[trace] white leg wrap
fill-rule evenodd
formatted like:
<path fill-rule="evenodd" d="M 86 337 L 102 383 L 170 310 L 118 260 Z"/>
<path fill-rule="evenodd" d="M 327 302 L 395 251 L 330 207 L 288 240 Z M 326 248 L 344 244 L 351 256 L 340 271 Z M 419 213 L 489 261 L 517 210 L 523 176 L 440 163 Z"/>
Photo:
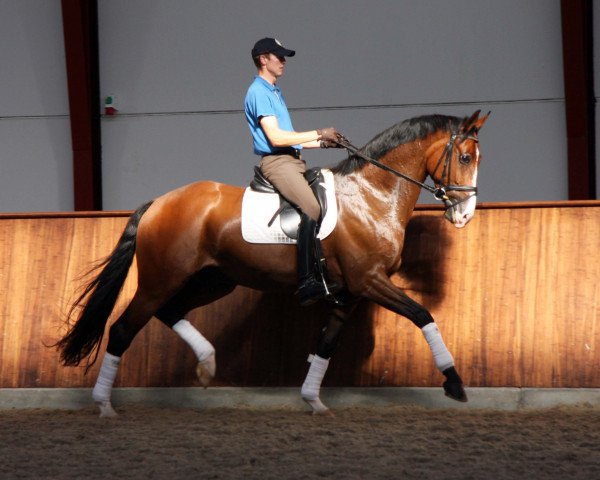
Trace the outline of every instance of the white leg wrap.
<path fill-rule="evenodd" d="M 172 328 L 193 350 L 199 362 L 202 362 L 215 353 L 215 350 L 213 346 L 189 321 L 182 319 L 175 324 Z"/>
<path fill-rule="evenodd" d="M 94 401 L 98 403 L 110 403 L 112 387 L 117 374 L 120 361 L 120 357 L 118 357 L 106 352 L 104 356 L 100 371 L 94 388 L 92 394 Z"/>
<path fill-rule="evenodd" d="M 444 342 L 437 326 L 433 321 L 422 328 L 423 335 L 428 343 L 433 355 L 436 366 L 442 372 L 448 368 L 454 366 L 454 360 Z"/>
<path fill-rule="evenodd" d="M 317 355 L 308 358 L 311 364 L 305 380 L 302 386 L 301 392 L 302 398 L 308 401 L 311 400 L 317 400 L 319 397 L 321 384 L 328 367 L 329 361 L 322 358 Z"/>

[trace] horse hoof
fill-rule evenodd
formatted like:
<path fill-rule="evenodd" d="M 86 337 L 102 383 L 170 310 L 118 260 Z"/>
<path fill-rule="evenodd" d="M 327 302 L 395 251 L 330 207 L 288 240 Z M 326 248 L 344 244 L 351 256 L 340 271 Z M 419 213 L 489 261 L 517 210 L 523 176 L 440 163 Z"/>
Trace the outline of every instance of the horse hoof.
<path fill-rule="evenodd" d="M 463 403 L 468 402 L 468 398 L 462 384 L 463 383 L 459 383 L 446 381 L 443 385 L 444 390 L 446 396 L 452 399 Z"/>
<path fill-rule="evenodd" d="M 214 353 L 212 353 L 204 360 L 198 363 L 196 369 L 196 373 L 200 383 L 204 388 L 208 387 L 215 375 L 216 371 L 216 361 Z"/>
<path fill-rule="evenodd" d="M 118 415 L 115 410 L 114 410 L 110 401 L 103 401 L 101 402 L 96 402 L 98 406 L 100 411 L 100 415 L 98 416 L 105 418 L 113 418 L 118 416 Z"/>
<path fill-rule="evenodd" d="M 313 410 L 312 415 L 324 416 L 325 417 L 331 417 L 329 418 L 335 417 L 335 416 L 334 412 L 327 408 L 325 411 L 314 411 Z"/>
<path fill-rule="evenodd" d="M 335 416 L 333 412 L 321 402 L 319 398 L 314 399 L 310 399 L 303 397 L 303 399 L 312 409 L 312 414 L 315 415 L 327 416 L 331 417 Z"/>

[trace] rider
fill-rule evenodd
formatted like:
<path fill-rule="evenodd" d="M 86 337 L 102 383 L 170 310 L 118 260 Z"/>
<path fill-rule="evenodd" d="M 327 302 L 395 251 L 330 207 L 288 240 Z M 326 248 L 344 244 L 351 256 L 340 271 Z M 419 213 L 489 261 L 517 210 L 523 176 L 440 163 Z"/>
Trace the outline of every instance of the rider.
<path fill-rule="evenodd" d="M 263 38 L 254 45 L 251 54 L 258 73 L 248 90 L 245 100 L 245 114 L 252 135 L 255 154 L 261 156 L 260 167 L 263 174 L 279 191 L 290 202 L 300 208 L 302 212 L 298 235 L 297 255 L 298 265 L 299 288 L 297 292 L 301 305 L 309 305 L 326 296 L 327 292 L 323 283 L 316 278 L 314 246 L 321 214 L 319 203 L 303 175 L 306 169 L 306 162 L 301 159 L 301 148 L 324 148 L 337 147 L 338 132 L 332 127 L 302 132 L 294 131 L 289 113 L 283 96 L 276 83 L 277 79 L 283 75 L 286 58 L 294 56 L 296 51 L 285 48 L 278 40 L 271 38 Z"/>

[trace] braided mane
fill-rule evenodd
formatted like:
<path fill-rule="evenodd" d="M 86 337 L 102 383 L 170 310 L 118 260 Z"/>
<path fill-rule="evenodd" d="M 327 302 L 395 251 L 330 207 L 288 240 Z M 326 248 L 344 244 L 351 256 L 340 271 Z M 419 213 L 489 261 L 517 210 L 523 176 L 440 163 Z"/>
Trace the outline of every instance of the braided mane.
<path fill-rule="evenodd" d="M 365 155 L 378 161 L 384 155 L 391 150 L 402 144 L 407 144 L 426 137 L 440 130 L 451 132 L 457 130 L 465 118 L 460 118 L 453 116 L 435 114 L 411 118 L 398 123 L 379 134 L 366 144 L 360 151 Z M 347 175 L 364 167 L 368 162 L 357 156 L 352 154 L 331 169 L 334 174 Z"/>

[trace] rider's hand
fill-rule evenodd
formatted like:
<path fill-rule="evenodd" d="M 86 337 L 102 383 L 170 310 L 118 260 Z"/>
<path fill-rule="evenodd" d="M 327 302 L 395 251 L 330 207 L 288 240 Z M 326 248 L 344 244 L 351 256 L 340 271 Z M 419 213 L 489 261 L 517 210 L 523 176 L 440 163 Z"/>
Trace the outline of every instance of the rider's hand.
<path fill-rule="evenodd" d="M 317 130 L 317 132 L 319 136 L 319 140 L 323 141 L 336 142 L 340 136 L 340 135 L 336 130 L 334 127 L 329 127 L 323 129 Z"/>
<path fill-rule="evenodd" d="M 321 141 L 320 144 L 320 148 L 344 148 L 343 146 L 336 142 L 328 141 Z"/>

